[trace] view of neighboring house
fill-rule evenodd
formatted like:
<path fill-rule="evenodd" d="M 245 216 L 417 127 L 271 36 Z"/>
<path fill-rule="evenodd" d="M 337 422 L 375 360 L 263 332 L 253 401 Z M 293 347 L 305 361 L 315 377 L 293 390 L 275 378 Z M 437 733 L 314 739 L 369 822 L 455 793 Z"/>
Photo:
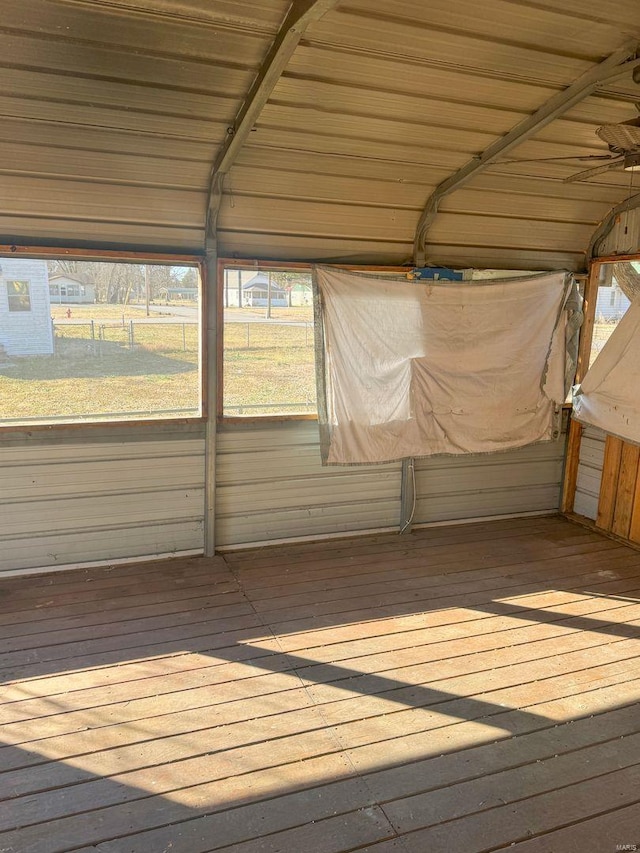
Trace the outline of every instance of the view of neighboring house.
<path fill-rule="evenodd" d="M 620 319 L 624 314 L 631 303 L 622 291 L 614 279 L 611 286 L 600 286 L 598 290 L 598 295 L 596 305 L 596 318 L 607 319 Z"/>
<path fill-rule="evenodd" d="M 0 266 L 0 350 L 10 356 L 52 354 L 54 349 L 53 333 L 51 317 L 47 267 L 44 260 L 16 258 L 1 258 Z"/>
<path fill-rule="evenodd" d="M 76 304 L 87 303 L 95 303 L 95 289 L 94 285 L 85 283 L 80 279 L 70 275 L 64 274 L 57 274 L 49 277 L 49 288 L 51 304 L 65 304 L 72 303 Z"/>
<path fill-rule="evenodd" d="M 269 277 L 267 273 L 259 272 L 242 286 L 243 302 L 243 306 L 254 307 L 266 307 L 269 296 L 269 287 L 271 297 L 270 301 L 272 307 L 287 307 L 288 303 L 288 294 L 286 290 L 272 280 L 269 286 Z"/>
<path fill-rule="evenodd" d="M 158 291 L 160 299 L 161 299 L 167 302 L 172 301 L 190 301 L 197 302 L 198 298 L 198 287 L 191 287 L 184 285 L 186 286 L 162 287 Z"/>
<path fill-rule="evenodd" d="M 269 271 L 241 268 L 225 269 L 223 288 L 223 302 L 225 308 L 243 307 L 247 308 L 256 307 L 263 308 L 267 306 L 269 287 Z M 271 307 L 291 307 L 310 306 L 312 302 L 311 277 L 307 272 L 287 273 L 286 286 L 275 272 L 271 279 Z"/>

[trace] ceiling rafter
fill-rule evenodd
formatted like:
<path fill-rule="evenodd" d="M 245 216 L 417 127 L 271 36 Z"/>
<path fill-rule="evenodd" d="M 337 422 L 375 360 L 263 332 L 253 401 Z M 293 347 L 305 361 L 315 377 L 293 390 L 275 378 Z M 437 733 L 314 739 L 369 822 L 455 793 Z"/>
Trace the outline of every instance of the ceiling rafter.
<path fill-rule="evenodd" d="M 338 4 L 338 0 L 294 0 L 252 84 L 232 126 L 228 128 L 227 136 L 217 156 L 212 169 L 207 206 L 207 219 L 206 238 L 215 237 L 216 222 L 222 194 L 222 183 L 237 157 L 308 26 L 319 19 Z"/>
<path fill-rule="evenodd" d="M 546 101 L 536 112 L 516 125 L 513 129 L 490 145 L 483 153 L 475 157 L 437 186 L 428 199 L 417 226 L 414 243 L 414 262 L 420 266 L 426 264 L 426 245 L 428 232 L 437 215 L 440 202 L 443 198 L 459 188 L 485 169 L 497 159 L 536 134 L 542 129 L 592 93 L 600 86 L 640 66 L 640 59 L 637 59 L 637 43 L 633 42 L 614 52 L 599 64 L 582 75 L 572 84 Z"/>

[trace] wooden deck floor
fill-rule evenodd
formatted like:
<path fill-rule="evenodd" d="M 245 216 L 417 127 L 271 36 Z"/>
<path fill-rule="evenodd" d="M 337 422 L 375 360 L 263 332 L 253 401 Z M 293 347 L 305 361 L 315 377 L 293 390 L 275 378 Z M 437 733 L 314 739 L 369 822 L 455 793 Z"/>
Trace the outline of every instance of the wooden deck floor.
<path fill-rule="evenodd" d="M 15 579 L 0 583 L 0 799 L 0 852 L 203 853 L 210 851 L 306 853 L 454 853 L 504 850 L 531 853 L 614 853 L 619 845 L 640 845 L 640 553 L 558 518 L 533 518 L 421 531 L 406 537 L 386 536 L 248 551 L 210 560 L 201 558 Z"/>

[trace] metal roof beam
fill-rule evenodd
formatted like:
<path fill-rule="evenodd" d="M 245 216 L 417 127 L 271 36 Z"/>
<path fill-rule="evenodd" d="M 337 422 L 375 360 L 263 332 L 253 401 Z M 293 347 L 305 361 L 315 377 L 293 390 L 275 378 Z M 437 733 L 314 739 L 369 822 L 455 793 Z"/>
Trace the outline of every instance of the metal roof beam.
<path fill-rule="evenodd" d="M 466 183 L 490 165 L 498 158 L 537 133 L 576 104 L 593 93 L 600 86 L 640 66 L 640 59 L 636 59 L 638 44 L 634 42 L 613 53 L 595 67 L 586 72 L 568 87 L 552 97 L 534 113 L 467 163 L 448 178 L 439 184 L 429 198 L 417 226 L 414 244 L 414 258 L 416 265 L 421 266 L 426 262 L 426 242 L 428 232 L 437 214 L 440 201 L 446 196 Z"/>
<path fill-rule="evenodd" d="M 212 170 L 208 201 L 207 222 L 207 234 L 211 235 L 215 228 L 222 192 L 222 182 L 225 175 L 229 172 L 254 125 L 308 26 L 336 6 L 339 0 L 294 0 L 235 119 L 233 126 L 229 127 L 226 140 L 218 154 Z"/>

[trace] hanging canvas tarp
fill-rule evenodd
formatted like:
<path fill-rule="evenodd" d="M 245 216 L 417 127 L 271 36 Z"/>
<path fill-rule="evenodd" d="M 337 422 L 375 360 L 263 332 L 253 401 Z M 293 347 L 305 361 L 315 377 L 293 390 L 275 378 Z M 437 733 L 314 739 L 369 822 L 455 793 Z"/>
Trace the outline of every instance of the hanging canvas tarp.
<path fill-rule="evenodd" d="M 631 442 L 640 443 L 640 299 L 635 299 L 609 338 L 582 382 L 574 391 L 574 415 L 582 424 L 591 425 Z"/>
<path fill-rule="evenodd" d="M 418 283 L 347 272 L 329 267 L 317 267 L 314 273 L 316 313 L 316 351 L 321 449 L 324 464 L 354 464 L 382 462 L 417 456 L 494 452 L 554 438 L 558 433 L 558 414 L 566 395 L 566 338 L 575 336 L 575 316 L 568 322 L 568 300 L 572 282 L 564 272 L 486 283 Z M 579 314 L 577 302 L 571 307 Z"/>

